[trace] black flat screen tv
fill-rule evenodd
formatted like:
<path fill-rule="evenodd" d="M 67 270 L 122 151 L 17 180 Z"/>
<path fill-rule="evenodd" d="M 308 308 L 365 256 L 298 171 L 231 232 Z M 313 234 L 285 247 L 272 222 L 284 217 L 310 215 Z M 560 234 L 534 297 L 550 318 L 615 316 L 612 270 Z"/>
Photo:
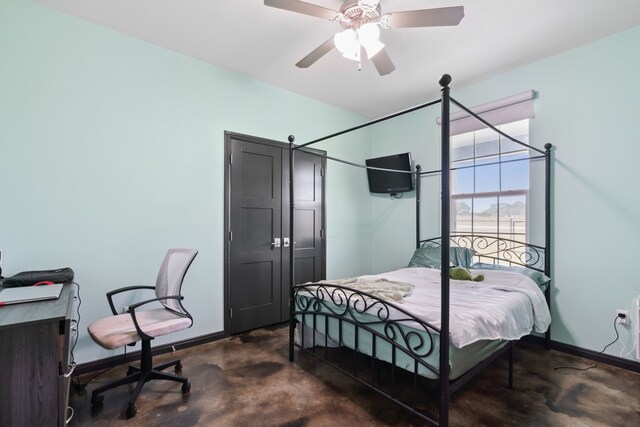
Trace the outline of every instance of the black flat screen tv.
<path fill-rule="evenodd" d="M 410 191 L 414 189 L 414 174 L 392 172 L 373 169 L 367 169 L 369 187 L 370 193 L 388 193 L 392 194 L 406 192 Z M 411 153 L 404 153 L 394 155 L 369 159 L 366 160 L 366 166 L 387 169 L 406 171 L 412 171 Z"/>

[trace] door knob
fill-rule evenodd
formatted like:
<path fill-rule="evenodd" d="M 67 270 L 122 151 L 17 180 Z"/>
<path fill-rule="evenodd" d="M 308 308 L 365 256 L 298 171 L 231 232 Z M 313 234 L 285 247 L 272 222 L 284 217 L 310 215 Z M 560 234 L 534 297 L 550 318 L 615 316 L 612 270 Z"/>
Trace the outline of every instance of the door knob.
<path fill-rule="evenodd" d="M 290 245 L 290 239 L 288 237 L 284 237 L 286 238 L 283 238 L 283 247 L 289 247 Z"/>
<path fill-rule="evenodd" d="M 280 248 L 281 246 L 281 239 L 279 238 L 274 238 L 272 244 L 271 242 L 271 247 L 274 248 Z"/>

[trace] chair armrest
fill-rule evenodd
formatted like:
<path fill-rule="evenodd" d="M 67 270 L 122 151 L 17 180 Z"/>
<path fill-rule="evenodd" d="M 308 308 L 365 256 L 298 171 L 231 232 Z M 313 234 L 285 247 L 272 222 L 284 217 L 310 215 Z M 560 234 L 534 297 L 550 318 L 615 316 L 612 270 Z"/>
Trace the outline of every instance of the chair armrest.
<path fill-rule="evenodd" d="M 112 297 L 117 294 L 134 290 L 143 289 L 155 289 L 155 286 L 141 285 L 134 285 L 136 286 L 131 286 L 119 288 L 111 291 L 107 292 L 106 296 L 108 300 L 109 306 L 114 316 L 119 314 L 115 308 Z"/>
<path fill-rule="evenodd" d="M 180 295 L 176 295 L 172 296 L 167 296 L 154 298 L 143 301 L 133 304 L 129 306 L 129 314 L 131 315 L 133 322 L 138 334 L 144 339 L 151 339 L 155 338 L 146 334 L 140 327 L 136 317 L 135 310 L 141 306 L 153 302 L 160 301 L 168 299 L 182 300 L 185 298 Z"/>

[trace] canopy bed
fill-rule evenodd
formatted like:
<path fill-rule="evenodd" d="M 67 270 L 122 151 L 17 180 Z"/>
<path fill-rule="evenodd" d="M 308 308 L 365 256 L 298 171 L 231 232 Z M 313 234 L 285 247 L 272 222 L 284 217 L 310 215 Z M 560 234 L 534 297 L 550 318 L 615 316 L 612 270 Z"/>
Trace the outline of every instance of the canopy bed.
<path fill-rule="evenodd" d="M 440 78 L 441 98 L 376 120 L 299 145 L 294 144 L 294 137 L 290 135 L 290 201 L 294 200 L 294 158 L 296 151 L 325 140 L 424 108 L 441 104 L 441 170 L 424 172 L 418 165 L 413 173 L 416 178 L 416 251 L 409 267 L 386 273 L 350 279 L 301 284 L 291 287 L 290 305 L 289 358 L 293 362 L 296 347 L 331 365 L 387 397 L 433 425 L 447 426 L 450 395 L 503 354 L 508 353 L 508 386 L 512 386 L 514 341 L 534 331 L 545 333 L 545 341 L 549 344 L 549 313 L 551 260 L 550 243 L 550 186 L 551 144 L 546 144 L 544 151 L 519 141 L 496 128 L 450 96 L 450 75 Z M 529 149 L 530 156 L 524 161 L 545 160 L 544 184 L 545 198 L 544 246 L 495 236 L 451 233 L 450 220 L 451 196 L 450 189 L 450 103 L 454 105 L 504 137 Z M 441 173 L 441 236 L 422 240 L 420 233 L 420 178 Z M 438 381 L 437 417 L 428 411 L 418 397 L 419 383 L 424 377 Z M 471 273 L 484 275 L 483 282 L 458 281 L 450 277 L 452 265 L 460 266 L 464 259 Z M 396 377 L 408 375 L 413 385 L 413 391 L 397 385 Z M 290 203 L 290 235 L 295 243 L 294 222 L 295 205 Z M 289 265 L 290 283 L 295 283 L 295 263 Z M 326 155 L 328 159 L 355 166 L 366 167 Z M 295 259 L 292 245 L 290 260 Z"/>

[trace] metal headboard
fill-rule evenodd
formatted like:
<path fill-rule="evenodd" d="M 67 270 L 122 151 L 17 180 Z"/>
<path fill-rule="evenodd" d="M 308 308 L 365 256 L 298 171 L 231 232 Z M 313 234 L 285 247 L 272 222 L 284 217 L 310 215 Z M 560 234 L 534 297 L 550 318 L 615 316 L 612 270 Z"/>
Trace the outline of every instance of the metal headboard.
<path fill-rule="evenodd" d="M 545 264 L 546 260 L 545 247 L 528 243 L 495 236 L 470 234 L 465 234 L 451 233 L 450 240 L 452 246 L 455 246 L 472 249 L 476 251 L 475 257 L 481 262 L 488 261 L 495 264 L 502 263 L 526 267 L 533 270 L 545 273 Z M 441 244 L 439 237 L 419 241 L 419 246 L 422 247 L 432 246 L 437 247 Z"/>

